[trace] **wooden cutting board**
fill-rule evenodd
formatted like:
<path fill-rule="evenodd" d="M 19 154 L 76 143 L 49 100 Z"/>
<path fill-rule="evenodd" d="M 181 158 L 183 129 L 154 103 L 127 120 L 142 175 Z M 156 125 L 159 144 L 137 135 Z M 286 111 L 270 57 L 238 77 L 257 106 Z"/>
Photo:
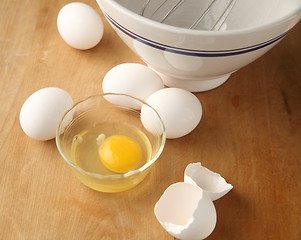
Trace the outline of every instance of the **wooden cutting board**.
<path fill-rule="evenodd" d="M 246 240 L 261 239 L 301 239 L 301 159 L 301 24 L 297 25 L 280 43 L 264 56 L 233 74 L 225 84 L 214 90 L 196 94 L 203 106 L 203 117 L 197 128 L 187 136 L 173 140 L 167 140 L 165 149 L 149 175 L 141 184 L 129 191 L 113 194 L 100 193 L 89 189 L 80 183 L 58 153 L 54 140 L 41 142 L 30 139 L 22 132 L 19 122 L 19 112 L 23 103 L 30 94 L 44 87 L 55 86 L 67 90 L 76 102 L 90 95 L 100 93 L 102 80 L 107 71 L 118 64 L 128 62 L 143 62 L 129 50 L 103 18 L 105 25 L 104 36 L 100 44 L 91 50 L 81 51 L 68 47 L 59 35 L 56 26 L 56 19 L 58 12 L 68 1 L 25 0 L 21 1 L 1 0 L 0 5 L 0 147 L 0 239 L 42 239 L 137 240 L 174 239 L 158 223 L 153 212 L 154 205 L 168 185 L 183 180 L 184 170 L 188 163 L 201 162 L 206 167 L 220 174 L 235 187 L 229 194 L 215 202 L 218 218 L 215 230 L 208 238 L 217 240 L 240 239 Z M 82 1 L 89 4 L 103 16 L 94 0 Z"/>

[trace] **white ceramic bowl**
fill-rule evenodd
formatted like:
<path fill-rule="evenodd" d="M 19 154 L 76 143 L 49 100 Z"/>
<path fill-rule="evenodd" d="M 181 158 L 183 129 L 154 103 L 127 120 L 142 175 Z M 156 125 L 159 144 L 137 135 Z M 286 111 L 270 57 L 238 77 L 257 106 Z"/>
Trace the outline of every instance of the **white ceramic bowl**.
<path fill-rule="evenodd" d="M 228 18 L 221 31 L 214 31 L 187 29 L 185 24 L 198 16 L 199 12 L 192 9 L 204 9 L 204 7 L 196 5 L 206 1 L 190 0 L 190 4 L 194 3 L 196 7 L 190 8 L 188 13 L 184 11 L 181 16 L 174 15 L 174 17 L 163 23 L 141 16 L 142 9 L 147 0 L 96 0 L 107 20 L 125 43 L 146 62 L 149 66 L 160 74 L 165 84 L 171 87 L 179 87 L 194 92 L 206 91 L 217 87 L 226 81 L 232 73 L 261 56 L 283 39 L 300 19 L 301 15 L 301 0 L 238 0 Z"/>

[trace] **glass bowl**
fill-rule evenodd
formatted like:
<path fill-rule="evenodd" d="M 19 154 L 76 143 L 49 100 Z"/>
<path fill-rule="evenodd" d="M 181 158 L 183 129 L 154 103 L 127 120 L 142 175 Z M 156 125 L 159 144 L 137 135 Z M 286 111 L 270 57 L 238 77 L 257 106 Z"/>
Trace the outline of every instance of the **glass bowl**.
<path fill-rule="evenodd" d="M 59 151 L 63 158 L 73 170 L 75 174 L 82 183 L 92 189 L 103 192 L 120 192 L 134 187 L 144 179 L 160 155 L 163 150 L 166 138 L 164 125 L 158 113 L 149 105 L 141 100 L 125 94 L 118 94 L 108 93 L 104 94 L 91 96 L 84 100 L 77 103 L 64 114 L 58 126 L 56 136 L 56 143 Z M 124 135 L 129 137 L 137 142 L 141 148 L 143 159 L 135 168 L 121 173 L 112 171 L 105 166 L 100 159 L 99 154 L 100 146 L 104 140 L 116 135 Z M 153 112 L 151 121 L 147 121 L 147 125 L 151 124 L 155 126 L 145 128 L 141 120 L 141 106 L 149 112 Z M 146 129 L 156 129 L 156 131 L 149 131 Z"/>

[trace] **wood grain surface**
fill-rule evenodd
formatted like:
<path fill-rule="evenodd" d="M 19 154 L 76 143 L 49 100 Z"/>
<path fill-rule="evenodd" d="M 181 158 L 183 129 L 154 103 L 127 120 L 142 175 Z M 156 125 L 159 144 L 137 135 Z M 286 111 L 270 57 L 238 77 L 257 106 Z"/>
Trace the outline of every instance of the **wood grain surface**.
<path fill-rule="evenodd" d="M 158 223 L 153 212 L 154 205 L 169 184 L 183 180 L 183 172 L 188 163 L 200 161 L 206 167 L 221 174 L 235 187 L 229 194 L 215 202 L 218 218 L 215 230 L 207 239 L 223 240 L 238 239 L 246 240 L 261 239 L 279 239 L 296 240 L 301 239 L 301 161 L 301 24 L 297 25 L 281 42 L 264 56 L 233 74 L 227 82 L 215 90 L 196 94 L 203 106 L 203 118 L 195 130 L 185 137 L 167 141 L 164 151 L 152 171 L 142 183 L 129 191 L 113 194 L 100 193 L 89 189 L 78 181 L 70 168 L 59 155 L 54 140 L 43 142 L 32 140 L 23 133 L 19 123 L 19 113 L 22 105 L 28 96 L 41 88 L 53 86 L 62 88 L 68 91 L 76 102 L 90 95 L 100 93 L 102 80 L 107 71 L 118 64 L 128 62 L 143 63 L 118 37 L 105 20 L 95 1 L 91 0 L 83 1 L 97 10 L 104 20 L 105 30 L 102 41 L 92 50 L 80 51 L 69 47 L 61 38 L 57 31 L 56 20 L 59 9 L 70 1 L 38 0 L 0 0 L 0 164 L 0 239 L 39 239 L 137 240 L 174 239 Z"/>

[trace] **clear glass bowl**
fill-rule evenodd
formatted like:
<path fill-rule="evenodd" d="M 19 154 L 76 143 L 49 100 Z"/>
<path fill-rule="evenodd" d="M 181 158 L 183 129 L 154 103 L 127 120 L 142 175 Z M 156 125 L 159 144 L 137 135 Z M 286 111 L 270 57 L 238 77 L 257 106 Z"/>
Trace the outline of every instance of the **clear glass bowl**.
<path fill-rule="evenodd" d="M 78 179 L 85 185 L 95 190 L 105 192 L 120 192 L 134 187 L 144 179 L 160 155 L 163 150 L 166 138 L 164 125 L 158 113 L 149 105 L 143 101 L 128 95 L 108 93 L 106 94 L 92 96 L 75 104 L 72 108 L 67 111 L 62 118 L 57 129 L 56 138 L 57 148 L 64 159 L 73 170 Z M 95 134 L 101 133 L 103 125 L 106 133 L 108 126 L 111 132 L 118 131 L 114 134 L 120 134 L 127 135 L 128 126 L 146 138 L 148 147 L 148 157 L 147 161 L 136 169 L 123 173 L 116 173 L 108 171 L 100 172 L 96 169 L 83 167 L 82 162 L 79 164 L 75 143 L 80 140 L 81 136 L 88 129 L 96 129 L 101 131 Z M 139 110 L 141 107 L 149 113 L 151 113 L 152 118 L 147 123 L 146 130 L 141 120 L 141 111 Z M 85 163 L 84 165 L 89 165 L 89 161 L 93 161 L 89 154 L 80 156 Z M 90 149 L 91 146 L 92 151 L 97 152 L 96 138 L 94 147 L 94 142 L 85 145 Z M 147 129 L 156 129 L 156 131 L 148 131 Z"/>

